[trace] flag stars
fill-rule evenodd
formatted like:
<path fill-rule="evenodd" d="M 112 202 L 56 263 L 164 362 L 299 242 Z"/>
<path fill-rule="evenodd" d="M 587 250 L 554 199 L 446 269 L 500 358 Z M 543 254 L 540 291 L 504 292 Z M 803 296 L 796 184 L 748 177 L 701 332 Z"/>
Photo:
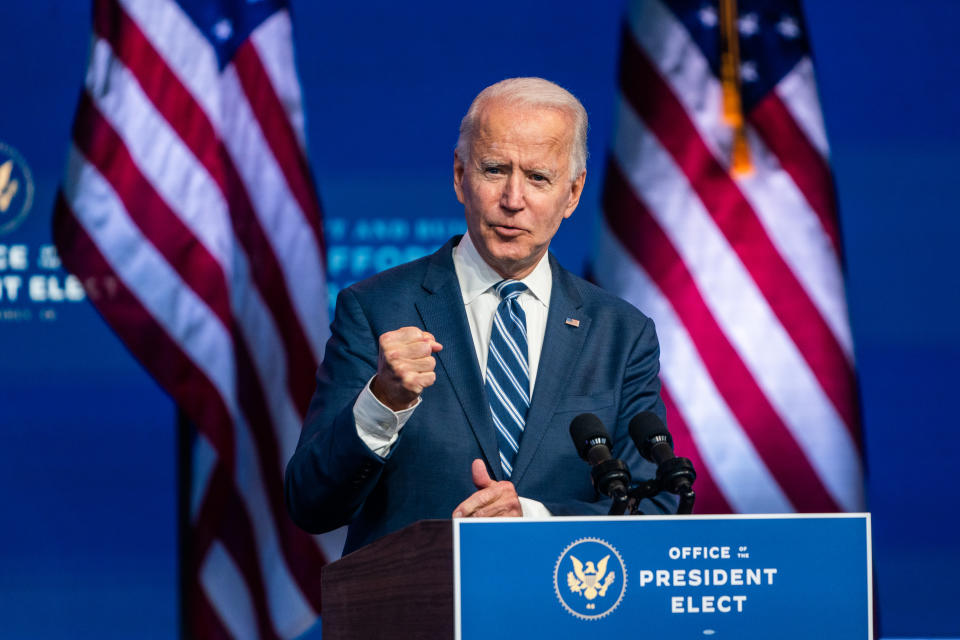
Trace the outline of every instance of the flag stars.
<path fill-rule="evenodd" d="M 759 76 L 756 63 L 752 61 L 745 61 L 741 64 L 740 71 L 741 81 L 750 83 L 755 82 L 759 79 Z"/>
<path fill-rule="evenodd" d="M 756 34 L 759 30 L 759 20 L 757 14 L 753 13 L 746 13 L 738 19 L 738 29 L 741 35 L 748 37 Z"/>
<path fill-rule="evenodd" d="M 222 18 L 213 25 L 212 32 L 215 38 L 221 42 L 226 41 L 233 35 L 233 26 L 230 20 L 226 18 Z"/>
<path fill-rule="evenodd" d="M 718 22 L 718 17 L 716 9 L 711 6 L 704 6 L 698 11 L 698 16 L 702 24 L 706 27 L 711 28 L 716 26 Z"/>
<path fill-rule="evenodd" d="M 800 33 L 800 28 L 796 19 L 788 15 L 784 15 L 776 26 L 777 31 L 785 38 L 792 39 L 799 37 Z"/>

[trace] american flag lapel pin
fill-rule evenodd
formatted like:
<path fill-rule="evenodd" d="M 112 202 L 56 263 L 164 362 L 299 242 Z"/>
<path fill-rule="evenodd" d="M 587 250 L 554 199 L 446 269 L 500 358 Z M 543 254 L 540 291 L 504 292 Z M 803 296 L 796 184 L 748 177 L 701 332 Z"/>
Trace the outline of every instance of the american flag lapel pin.
<path fill-rule="evenodd" d="M 581 322 L 577 319 L 569 317 L 565 319 L 565 324 L 569 325 L 575 328 L 579 327 L 580 323 Z"/>

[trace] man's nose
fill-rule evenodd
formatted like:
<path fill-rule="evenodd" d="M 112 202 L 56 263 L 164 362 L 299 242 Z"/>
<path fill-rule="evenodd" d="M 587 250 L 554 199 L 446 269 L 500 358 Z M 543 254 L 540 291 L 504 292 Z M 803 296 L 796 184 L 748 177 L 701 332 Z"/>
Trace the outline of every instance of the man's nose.
<path fill-rule="evenodd" d="M 522 173 L 518 172 L 514 172 L 506 179 L 501 195 L 500 204 L 503 209 L 516 212 L 524 209 L 524 182 Z"/>

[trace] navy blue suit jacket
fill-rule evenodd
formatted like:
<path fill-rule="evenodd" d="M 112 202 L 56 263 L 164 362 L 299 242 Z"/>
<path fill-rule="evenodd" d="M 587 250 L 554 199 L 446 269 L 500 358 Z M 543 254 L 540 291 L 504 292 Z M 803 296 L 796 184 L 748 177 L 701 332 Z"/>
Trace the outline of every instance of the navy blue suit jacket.
<path fill-rule="evenodd" d="M 449 518 L 454 508 L 476 490 L 471 480 L 471 461 L 482 457 L 492 477 L 503 479 L 498 457 L 498 444 L 452 258 L 455 237 L 433 255 L 391 269 L 339 292 L 332 330 L 298 446 L 287 468 L 285 486 L 288 509 L 296 524 L 311 532 L 323 532 L 350 523 L 345 553 L 423 518 Z M 659 349 L 653 322 L 628 303 L 565 271 L 550 255 L 553 283 L 541 358 L 530 407 L 511 478 L 520 496 L 541 501 L 555 516 L 607 514 L 610 502 L 597 496 L 591 483 L 589 466 L 579 458 L 568 432 L 571 419 L 586 411 L 597 415 L 612 433 L 613 455 L 627 462 L 635 480 L 651 478 L 656 469 L 640 457 L 628 436 L 628 421 L 641 411 L 652 410 L 664 419 L 664 407 L 659 395 Z M 377 370 L 379 334 L 412 325 L 430 332 L 444 347 L 437 355 L 436 382 L 422 393 L 422 399 L 385 460 L 370 451 L 357 435 L 353 413 L 354 400 Z M 676 502 L 662 495 L 644 507 L 646 511 L 673 511 Z M 579 320 L 579 327 L 566 322 L 568 318 Z"/>

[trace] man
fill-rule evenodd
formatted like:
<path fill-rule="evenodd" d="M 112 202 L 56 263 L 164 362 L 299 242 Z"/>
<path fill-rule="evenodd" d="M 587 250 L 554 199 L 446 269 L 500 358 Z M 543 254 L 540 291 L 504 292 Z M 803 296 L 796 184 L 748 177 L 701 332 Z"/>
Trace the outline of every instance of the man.
<path fill-rule="evenodd" d="M 613 454 L 627 462 L 636 479 L 653 476 L 653 466 L 641 460 L 627 434 L 628 420 L 645 409 L 665 416 L 658 383 L 658 346 L 652 322 L 630 305 L 565 271 L 547 251 L 553 235 L 578 205 L 585 178 L 587 114 L 575 97 L 555 84 L 536 78 L 517 78 L 491 85 L 477 96 L 463 120 L 454 159 L 454 190 L 465 211 L 468 234 L 451 240 L 435 254 L 382 273 L 340 292 L 317 388 L 296 451 L 287 468 L 286 493 L 289 512 L 300 527 L 319 533 L 350 523 L 345 553 L 422 518 L 497 516 L 605 514 L 610 502 L 595 495 L 586 463 L 579 460 L 568 430 L 572 418 L 586 411 L 597 415 L 613 434 Z M 668 510 L 672 504 L 668 498 L 647 504 L 647 510 Z"/>

